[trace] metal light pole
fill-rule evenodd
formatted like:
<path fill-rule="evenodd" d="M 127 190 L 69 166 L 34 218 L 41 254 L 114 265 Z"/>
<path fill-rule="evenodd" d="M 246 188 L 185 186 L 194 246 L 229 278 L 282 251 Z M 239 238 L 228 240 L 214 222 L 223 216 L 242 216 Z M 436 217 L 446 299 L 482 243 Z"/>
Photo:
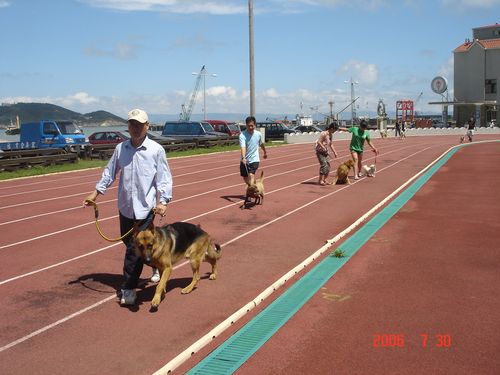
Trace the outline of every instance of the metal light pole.
<path fill-rule="evenodd" d="M 248 0 L 249 18 L 249 55 L 250 77 L 250 115 L 255 117 L 255 92 L 254 69 L 254 52 L 253 17 L 253 0 Z"/>
<path fill-rule="evenodd" d="M 332 100 L 331 99 L 328 103 L 330 107 L 330 118 L 331 120 L 329 121 L 335 120 L 334 115 L 333 117 L 333 113 L 334 101 Z"/>
<path fill-rule="evenodd" d="M 202 70 L 200 73 L 193 72 L 192 75 L 201 75 L 203 79 L 203 104 L 204 120 L 207 120 L 206 103 L 206 77 L 207 75 L 211 77 L 217 77 L 217 74 L 208 74 L 205 69 L 204 66 Z"/>
<path fill-rule="evenodd" d="M 350 83 L 351 87 L 351 125 L 354 125 L 354 122 L 357 116 L 356 113 L 356 109 L 354 103 L 355 98 L 355 94 L 354 85 L 360 83 L 357 81 L 353 81 L 353 80 L 351 76 L 350 81 L 344 81 L 344 83 Z"/>

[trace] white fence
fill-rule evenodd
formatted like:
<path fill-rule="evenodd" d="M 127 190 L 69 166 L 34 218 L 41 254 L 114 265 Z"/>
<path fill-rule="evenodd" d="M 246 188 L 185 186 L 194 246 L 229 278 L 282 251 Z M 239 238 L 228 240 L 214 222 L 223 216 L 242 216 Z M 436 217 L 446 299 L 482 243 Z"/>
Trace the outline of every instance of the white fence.
<path fill-rule="evenodd" d="M 405 133 L 407 137 L 414 136 L 428 136 L 451 135 L 455 135 L 460 136 L 466 134 L 466 129 L 462 127 L 460 128 L 424 128 L 408 129 Z M 316 141 L 320 132 L 312 133 L 285 134 L 285 142 L 290 143 L 312 143 Z M 475 134 L 500 134 L 500 128 L 498 127 L 490 128 L 482 127 L 477 129 L 476 127 Z M 351 140 L 351 133 L 345 132 L 335 132 L 333 136 L 333 140 Z M 372 138 L 381 138 L 379 130 L 369 130 L 370 136 Z M 388 138 L 394 138 L 394 130 L 390 129 L 387 133 Z"/>

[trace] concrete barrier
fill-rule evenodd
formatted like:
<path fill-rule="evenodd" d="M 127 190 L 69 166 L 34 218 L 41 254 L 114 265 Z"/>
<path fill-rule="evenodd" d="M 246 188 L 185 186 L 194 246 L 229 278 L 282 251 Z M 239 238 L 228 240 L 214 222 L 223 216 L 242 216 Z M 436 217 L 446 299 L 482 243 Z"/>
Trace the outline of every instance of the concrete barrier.
<path fill-rule="evenodd" d="M 416 136 L 429 136 L 452 135 L 460 136 L 466 134 L 466 129 L 462 127 L 460 128 L 420 128 L 408 129 L 405 133 L 407 137 Z M 285 134 L 285 143 L 313 143 L 318 139 L 320 132 L 311 132 L 307 133 Z M 496 127 L 492 128 L 488 127 L 481 127 L 475 129 L 475 134 L 500 134 L 500 128 Z M 333 138 L 335 140 L 351 140 L 351 134 L 347 132 L 335 132 Z M 369 134 L 372 139 L 381 138 L 379 130 L 368 130 Z M 388 138 L 394 138 L 394 130 L 390 129 L 387 133 Z"/>

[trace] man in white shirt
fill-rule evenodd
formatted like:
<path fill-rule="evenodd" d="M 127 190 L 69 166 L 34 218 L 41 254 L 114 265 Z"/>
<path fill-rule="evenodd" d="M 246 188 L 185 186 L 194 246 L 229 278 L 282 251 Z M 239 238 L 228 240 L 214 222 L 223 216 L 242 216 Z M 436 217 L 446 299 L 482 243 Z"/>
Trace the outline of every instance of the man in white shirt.
<path fill-rule="evenodd" d="M 148 117 L 145 111 L 137 108 L 128 113 L 128 127 L 130 139 L 117 145 L 112 156 L 104 170 L 94 192 L 85 199 L 84 204 L 88 205 L 87 200 L 95 201 L 99 195 L 105 194 L 107 188 L 111 186 L 120 171 L 120 177 L 118 191 L 118 206 L 120 222 L 120 232 L 123 237 L 137 222 L 141 229 L 146 227 L 154 218 L 153 208 L 160 216 L 165 216 L 168 202 L 172 199 L 172 176 L 168 164 L 165 151 L 161 145 L 146 136 L 149 126 Z M 136 289 L 143 266 L 142 259 L 134 252 L 133 239 L 130 234 L 123 239 L 126 249 L 123 271 L 124 279 L 121 289 L 121 295 L 120 304 L 125 305 L 134 305 L 136 298 Z"/>
<path fill-rule="evenodd" d="M 256 130 L 256 120 L 254 116 L 250 116 L 245 119 L 246 125 L 246 130 L 242 131 L 239 136 L 239 140 L 241 156 L 240 163 L 240 174 L 248 185 L 255 183 L 255 174 L 259 166 L 260 161 L 259 152 L 259 146 L 263 151 L 263 156 L 265 160 L 267 158 L 267 154 L 263 140 L 260 132 Z"/>

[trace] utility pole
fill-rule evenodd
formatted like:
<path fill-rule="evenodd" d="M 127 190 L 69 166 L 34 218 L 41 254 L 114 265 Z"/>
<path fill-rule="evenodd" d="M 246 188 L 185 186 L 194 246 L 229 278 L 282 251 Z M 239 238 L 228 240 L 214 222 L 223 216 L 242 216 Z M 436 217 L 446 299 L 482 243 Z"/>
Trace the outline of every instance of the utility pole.
<path fill-rule="evenodd" d="M 330 116 L 331 120 L 335 120 L 334 116 L 333 115 L 333 111 L 334 101 L 332 100 L 331 99 L 328 103 L 330 107 Z"/>
<path fill-rule="evenodd" d="M 253 20 L 253 0 L 248 0 L 249 18 L 249 55 L 250 77 L 250 115 L 255 117 L 255 91 L 254 68 L 254 43 Z"/>
<path fill-rule="evenodd" d="M 344 83 L 350 83 L 351 89 L 351 104 L 352 102 L 351 111 L 351 125 L 354 125 L 355 120 L 357 117 L 355 105 L 354 103 L 355 99 L 355 94 L 354 85 L 360 83 L 357 81 L 353 81 L 352 77 L 351 76 L 350 81 L 344 81 Z"/>

